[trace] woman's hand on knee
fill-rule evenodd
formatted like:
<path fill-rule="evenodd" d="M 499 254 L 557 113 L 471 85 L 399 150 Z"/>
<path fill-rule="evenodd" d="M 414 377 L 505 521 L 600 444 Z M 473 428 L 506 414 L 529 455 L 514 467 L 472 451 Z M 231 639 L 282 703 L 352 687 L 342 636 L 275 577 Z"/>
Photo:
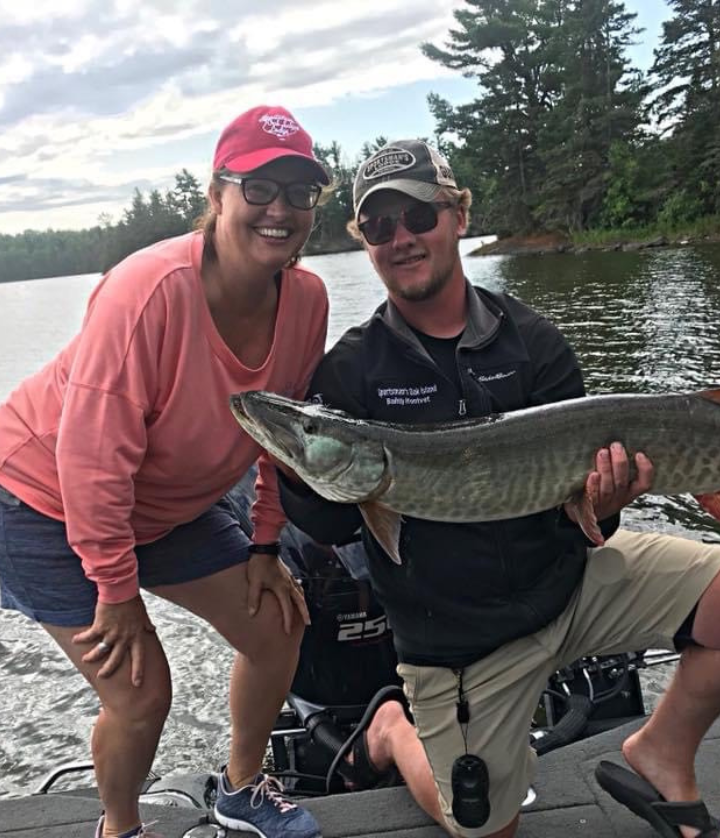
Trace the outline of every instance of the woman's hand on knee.
<path fill-rule="evenodd" d="M 126 654 L 130 654 L 131 674 L 131 681 L 134 686 L 141 686 L 143 679 L 145 651 L 148 635 L 156 632 L 139 594 L 132 599 L 122 603 L 112 604 L 97 602 L 93 626 L 73 636 L 73 642 L 77 644 L 94 643 L 93 648 L 81 657 L 84 663 L 97 664 L 103 662 L 97 674 L 102 678 L 110 677 L 123 663 Z"/>
<path fill-rule="evenodd" d="M 302 587 L 279 557 L 272 555 L 254 555 L 249 559 L 247 568 L 248 588 L 248 608 L 251 618 L 258 612 L 263 591 L 267 590 L 273 593 L 277 599 L 282 613 L 282 620 L 285 633 L 290 635 L 292 631 L 293 615 L 296 608 L 306 626 L 311 623 Z"/>

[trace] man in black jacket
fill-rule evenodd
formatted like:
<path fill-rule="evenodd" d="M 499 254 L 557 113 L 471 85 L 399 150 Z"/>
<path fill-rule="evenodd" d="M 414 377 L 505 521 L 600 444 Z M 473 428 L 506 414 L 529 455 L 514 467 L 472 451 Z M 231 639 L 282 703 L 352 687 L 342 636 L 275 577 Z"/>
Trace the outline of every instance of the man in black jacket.
<path fill-rule="evenodd" d="M 637 453 L 633 470 L 620 443 L 599 451 L 586 485 L 606 546 L 593 544 L 581 533 L 572 505 L 502 522 L 454 524 L 404 518 L 400 541 L 401 565 L 393 563 L 363 524 L 356 506 L 329 503 L 286 476 L 281 479 L 281 496 L 290 520 L 321 543 L 342 543 L 361 527 L 374 589 L 388 613 L 417 736 L 394 701 L 380 706 L 366 733 L 367 757 L 381 771 L 394 761 L 420 805 L 452 834 L 509 838 L 516 832 L 519 808 L 534 774 L 535 756 L 528 744 L 528 728 L 542 690 L 553 671 L 581 656 L 662 645 L 686 647 L 676 678 L 651 722 L 625 742 L 624 755 L 638 776 L 617 767 L 603 784 L 612 792 L 644 780 L 670 801 L 697 801 L 693 759 L 701 738 L 720 711 L 720 639 L 720 548 L 665 536 L 617 531 L 620 510 L 652 485 L 652 463 Z M 464 276 L 457 243 L 467 229 L 470 192 L 458 188 L 448 162 L 424 142 L 406 139 L 380 149 L 361 166 L 354 185 L 355 228 L 387 290 L 387 300 L 366 323 L 349 330 L 321 362 L 307 396 L 360 418 L 406 423 L 445 422 L 584 396 L 583 378 L 570 346 L 550 322 L 511 296 L 471 286 Z M 674 823 L 704 825 L 705 807 L 698 800 L 691 819 Z"/>

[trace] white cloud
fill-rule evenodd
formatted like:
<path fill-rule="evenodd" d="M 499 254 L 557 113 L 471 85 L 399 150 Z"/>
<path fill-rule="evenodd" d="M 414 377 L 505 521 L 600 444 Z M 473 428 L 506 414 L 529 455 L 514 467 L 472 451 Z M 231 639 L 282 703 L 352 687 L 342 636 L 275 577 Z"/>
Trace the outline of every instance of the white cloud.
<path fill-rule="evenodd" d="M 28 57 L 19 53 L 14 53 L 6 57 L 5 61 L 0 66 L 0 90 L 9 86 L 20 83 L 32 75 L 33 65 Z"/>
<path fill-rule="evenodd" d="M 54 0 L 35 0 L 31 3 L 19 3 L 14 0 L 0 0 L 0 15 L 5 25 L 34 25 L 38 21 L 50 21 L 62 18 L 74 18 L 82 15 L 92 4 L 92 0 L 65 0 L 61 5 Z"/>
<path fill-rule="evenodd" d="M 203 179 L 208 172 L 213 142 L 223 125 L 239 112 L 260 102 L 281 103 L 291 108 L 331 107 L 349 96 L 371 96 L 392 87 L 448 75 L 446 70 L 422 57 L 418 45 L 425 40 L 442 41 L 452 23 L 452 9 L 464 5 L 460 0 L 366 0 L 361 4 L 291 0 L 261 4 L 247 0 L 85 0 L 34 0 L 30 3 L 0 0 L 0 219 L 0 232 L 13 232 L 26 227 L 76 227 L 94 223 L 100 211 L 116 215 L 129 201 L 134 186 L 166 188 L 175 172 L 186 166 Z"/>

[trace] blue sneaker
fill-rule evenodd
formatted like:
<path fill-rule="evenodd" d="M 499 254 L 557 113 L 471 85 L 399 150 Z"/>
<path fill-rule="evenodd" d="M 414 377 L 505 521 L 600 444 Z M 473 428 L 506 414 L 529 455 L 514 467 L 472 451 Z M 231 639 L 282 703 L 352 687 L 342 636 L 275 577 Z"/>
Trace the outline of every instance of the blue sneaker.
<path fill-rule="evenodd" d="M 232 791 L 225 770 L 219 777 L 217 798 L 214 813 L 217 820 L 221 825 L 234 830 L 252 832 L 263 838 L 321 838 L 320 828 L 311 813 L 298 806 L 283 795 L 283 786 L 274 778 L 261 773 L 256 776 L 254 783 Z"/>

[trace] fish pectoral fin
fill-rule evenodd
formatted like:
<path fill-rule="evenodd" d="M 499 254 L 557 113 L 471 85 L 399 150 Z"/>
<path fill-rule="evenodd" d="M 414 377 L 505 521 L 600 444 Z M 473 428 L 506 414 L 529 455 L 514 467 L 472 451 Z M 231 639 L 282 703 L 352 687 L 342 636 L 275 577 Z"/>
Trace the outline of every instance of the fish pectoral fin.
<path fill-rule="evenodd" d="M 606 542 L 598 524 L 595 512 L 594 504 L 590 495 L 585 491 L 582 492 L 572 496 L 566 503 L 574 510 L 576 520 L 586 537 L 597 546 L 602 546 Z"/>
<path fill-rule="evenodd" d="M 400 514 L 377 503 L 370 502 L 358 505 L 367 526 L 374 537 L 397 565 L 402 564 L 399 552 L 399 544 L 402 519 Z"/>
<path fill-rule="evenodd" d="M 720 521 L 720 492 L 715 492 L 717 493 L 695 495 L 694 497 L 703 510 L 707 512 L 716 519 Z"/>

